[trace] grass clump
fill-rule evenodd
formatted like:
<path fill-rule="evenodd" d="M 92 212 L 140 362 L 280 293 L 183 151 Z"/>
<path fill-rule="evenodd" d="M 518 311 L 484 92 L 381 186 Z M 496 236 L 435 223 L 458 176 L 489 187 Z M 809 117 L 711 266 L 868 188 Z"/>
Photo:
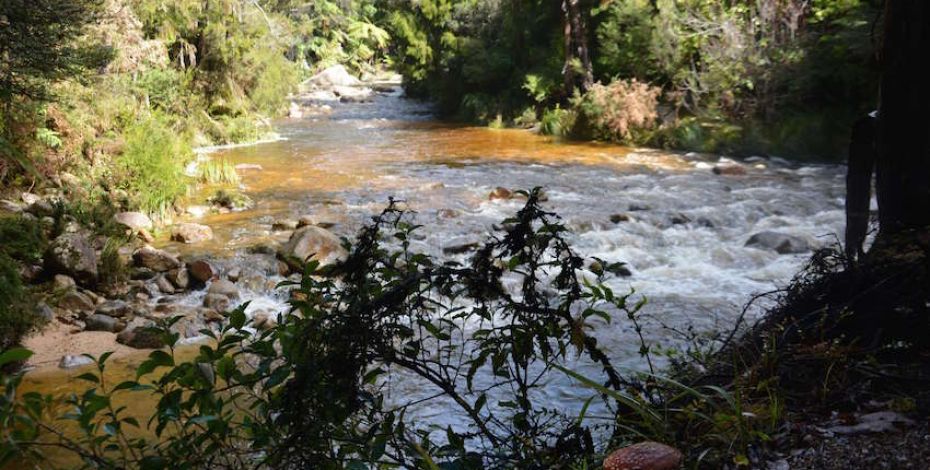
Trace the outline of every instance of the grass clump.
<path fill-rule="evenodd" d="M 187 188 L 184 172 L 184 164 L 192 155 L 190 144 L 176 134 L 166 119 L 154 113 L 126 130 L 125 137 L 126 142 L 123 154 L 118 158 L 119 186 L 130 194 L 140 209 L 153 214 L 164 216 L 169 213 L 176 199 L 186 194 Z"/>
<path fill-rule="evenodd" d="M 234 165 L 224 158 L 219 160 L 212 159 L 200 162 L 198 167 L 199 173 L 198 179 L 201 183 L 210 184 L 239 184 L 239 178 Z"/>

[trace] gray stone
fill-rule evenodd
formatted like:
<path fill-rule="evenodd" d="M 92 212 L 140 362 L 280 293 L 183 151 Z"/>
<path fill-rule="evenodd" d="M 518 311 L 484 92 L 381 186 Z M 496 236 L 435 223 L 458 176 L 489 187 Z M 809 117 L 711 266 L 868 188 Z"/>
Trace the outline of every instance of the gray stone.
<path fill-rule="evenodd" d="M 55 318 L 55 314 L 53 309 L 44 303 L 39 303 L 35 308 L 35 312 L 37 317 L 46 322 L 50 322 Z"/>
<path fill-rule="evenodd" d="M 98 314 L 116 318 L 123 318 L 132 315 L 133 311 L 132 306 L 126 302 L 121 300 L 110 300 L 97 307 L 96 312 Z"/>
<path fill-rule="evenodd" d="M 188 223 L 176 224 L 172 229 L 171 238 L 172 240 L 188 244 L 196 243 L 200 243 L 211 240 L 213 237 L 212 229 L 208 226 L 200 224 Z"/>
<path fill-rule="evenodd" d="M 318 261 L 323 265 L 333 264 L 345 258 L 347 254 L 340 239 L 334 234 L 323 228 L 312 226 L 306 226 L 295 231 L 279 251 L 279 255 L 289 264 L 292 269 L 301 270 L 304 262 L 311 258 Z"/>
<path fill-rule="evenodd" d="M 183 265 L 176 257 L 163 250 L 156 249 L 149 246 L 145 246 L 136 251 L 133 255 L 133 259 L 137 266 L 147 268 L 157 272 L 165 272 L 179 268 Z"/>
<path fill-rule="evenodd" d="M 115 332 L 119 330 L 118 326 L 119 322 L 114 318 L 106 315 L 94 313 L 85 318 L 85 331 L 98 331 Z"/>
<path fill-rule="evenodd" d="M 43 198 L 35 194 L 27 192 L 21 193 L 21 199 L 25 204 L 30 205 L 34 204 L 38 202 Z"/>
<path fill-rule="evenodd" d="M 229 297 L 224 295 L 216 294 L 207 294 L 204 298 L 203 302 L 203 306 L 208 308 L 213 309 L 220 311 L 227 311 L 229 308 L 231 303 Z"/>
<path fill-rule="evenodd" d="M 811 248 L 809 243 L 804 239 L 796 236 L 770 231 L 765 231 L 753 235 L 746 241 L 745 246 L 766 250 L 771 250 L 781 254 L 795 254 L 808 252 Z"/>
<path fill-rule="evenodd" d="M 64 355 L 59 362 L 58 367 L 64 369 L 71 369 L 89 365 L 94 364 L 94 362 L 91 358 L 81 355 Z"/>
<path fill-rule="evenodd" d="M 227 272 L 227 278 L 232 282 L 238 282 L 241 276 L 241 269 L 238 267 L 234 267 Z"/>
<path fill-rule="evenodd" d="M 190 281 L 190 276 L 188 270 L 184 268 L 180 268 L 169 271 L 167 274 L 166 272 L 166 277 L 171 283 L 175 287 L 180 290 L 185 290 L 189 287 Z"/>
<path fill-rule="evenodd" d="M 159 291 L 165 294 L 174 294 L 176 290 L 172 284 L 164 275 L 159 275 L 161 276 L 156 277 L 154 282 L 157 287 Z"/>
<path fill-rule="evenodd" d="M 164 343 L 161 338 L 160 334 L 150 329 L 146 326 L 138 326 L 125 329 L 117 335 L 117 342 L 138 349 L 155 349 L 163 347 Z"/>
<path fill-rule="evenodd" d="M 323 88 L 331 88 L 337 86 L 355 86 L 361 83 L 359 79 L 349 73 L 343 65 L 335 65 L 324 70 L 307 80 L 305 84 Z"/>
<path fill-rule="evenodd" d="M 76 283 L 74 279 L 69 276 L 61 274 L 56 274 L 53 279 L 53 291 L 60 292 L 70 290 L 76 288 Z"/>
<path fill-rule="evenodd" d="M 114 215 L 114 220 L 118 223 L 130 229 L 134 232 L 142 230 L 150 230 L 153 226 L 153 222 L 146 214 L 139 212 L 121 212 Z"/>
<path fill-rule="evenodd" d="M 209 294 L 223 295 L 231 299 L 235 299 L 239 297 L 239 289 L 230 280 L 219 279 L 212 282 L 207 292 Z"/>
<path fill-rule="evenodd" d="M 83 293 L 71 290 L 62 296 L 58 303 L 59 308 L 75 312 L 89 313 L 95 311 L 95 304 L 88 296 Z"/>
<path fill-rule="evenodd" d="M 51 272 L 68 274 L 80 285 L 91 286 L 96 283 L 98 275 L 96 250 L 88 237 L 80 233 L 68 233 L 60 236 L 52 242 L 46 254 L 45 262 Z"/>

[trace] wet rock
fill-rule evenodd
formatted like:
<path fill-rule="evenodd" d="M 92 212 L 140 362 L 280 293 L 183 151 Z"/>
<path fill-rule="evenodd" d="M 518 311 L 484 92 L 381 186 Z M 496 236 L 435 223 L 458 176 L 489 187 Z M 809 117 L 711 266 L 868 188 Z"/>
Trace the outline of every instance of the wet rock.
<path fill-rule="evenodd" d="M 307 80 L 305 84 L 323 88 L 331 88 L 337 86 L 355 86 L 361 84 L 360 80 L 348 72 L 346 68 L 342 65 L 335 65 L 324 70 Z"/>
<path fill-rule="evenodd" d="M 157 274 L 156 272 L 148 268 L 142 267 L 134 267 L 130 269 L 130 280 L 148 280 L 154 278 Z"/>
<path fill-rule="evenodd" d="M 671 216 L 669 220 L 672 225 L 682 225 L 690 223 L 691 221 L 690 217 L 680 213 Z"/>
<path fill-rule="evenodd" d="M 276 267 L 277 269 L 277 274 L 281 276 L 287 276 L 290 272 L 290 266 L 286 263 L 283 261 L 278 260 Z"/>
<path fill-rule="evenodd" d="M 603 470 L 678 470 L 681 464 L 682 456 L 680 451 L 667 445 L 656 442 L 647 441 L 622 448 L 611 453 L 604 461 Z"/>
<path fill-rule="evenodd" d="M 735 163 L 730 163 L 726 162 L 716 164 L 712 169 L 713 173 L 717 175 L 726 176 L 739 176 L 746 175 L 747 171 L 745 167 L 739 164 Z"/>
<path fill-rule="evenodd" d="M 298 228 L 299 223 L 297 220 L 289 219 L 283 219 L 285 220 L 280 220 L 273 223 L 272 228 L 273 231 L 283 231 L 294 230 Z"/>
<path fill-rule="evenodd" d="M 274 328 L 277 324 L 277 320 L 275 316 L 267 312 L 262 311 L 260 312 L 256 312 L 253 316 L 253 325 L 256 329 L 264 331 Z"/>
<path fill-rule="evenodd" d="M 804 239 L 796 236 L 770 231 L 765 231 L 753 235 L 746 241 L 745 246 L 766 250 L 771 250 L 781 254 L 795 254 L 808 252 L 811 248 L 808 242 Z"/>
<path fill-rule="evenodd" d="M 475 242 L 466 242 L 468 243 L 451 244 L 453 245 L 446 246 L 442 248 L 443 253 L 449 255 L 462 254 L 474 251 L 479 248 L 479 243 Z"/>
<path fill-rule="evenodd" d="M 172 283 L 167 279 L 165 275 L 161 275 L 156 277 L 154 282 L 160 292 L 166 294 L 175 294 L 176 290 Z"/>
<path fill-rule="evenodd" d="M 227 279 L 228 279 L 232 282 L 238 282 L 241 276 L 241 269 L 238 267 L 234 267 L 227 272 Z"/>
<path fill-rule="evenodd" d="M 620 213 L 622 214 L 614 214 L 610 216 L 610 221 L 615 224 L 618 224 L 624 222 L 629 222 L 633 219 L 627 214 L 624 214 Z"/>
<path fill-rule="evenodd" d="M 220 212 L 229 211 L 240 211 L 248 209 L 254 205 L 254 201 L 246 195 L 240 193 L 221 190 L 207 200 L 212 205 L 220 209 Z"/>
<path fill-rule="evenodd" d="M 58 367 L 62 369 L 71 369 L 89 365 L 94 364 L 94 361 L 90 358 L 86 356 L 80 355 L 64 355 L 59 362 Z"/>
<path fill-rule="evenodd" d="M 45 262 L 50 272 L 67 274 L 79 284 L 85 286 L 91 286 L 96 283 L 98 275 L 96 250 L 88 237 L 80 233 L 66 233 L 55 239 L 51 244 L 46 255 Z"/>
<path fill-rule="evenodd" d="M 130 229 L 134 232 L 138 232 L 140 230 L 149 230 L 154 226 L 152 221 L 146 214 L 139 212 L 121 212 L 114 215 L 114 219 L 117 223 Z"/>
<path fill-rule="evenodd" d="M 121 300 L 109 300 L 98 306 L 96 309 L 96 314 L 104 315 L 115 318 L 124 318 L 133 315 L 133 307 L 126 302 Z"/>
<path fill-rule="evenodd" d="M 628 207 L 628 211 L 633 212 L 647 211 L 652 210 L 650 206 L 638 203 L 631 203 Z"/>
<path fill-rule="evenodd" d="M 497 187 L 491 191 L 488 197 L 489 200 L 496 200 L 500 199 L 504 200 L 513 198 L 513 193 L 508 189 L 501 187 Z"/>
<path fill-rule="evenodd" d="M 188 270 L 185 268 L 179 268 L 167 272 L 165 276 L 171 283 L 174 287 L 180 290 L 185 290 L 189 287 L 190 283 L 190 276 Z"/>
<path fill-rule="evenodd" d="M 56 274 L 53 279 L 53 290 L 57 292 L 67 291 L 76 288 L 76 283 L 74 279 L 69 276 L 61 274 Z"/>
<path fill-rule="evenodd" d="M 295 231 L 290 238 L 280 249 L 278 254 L 293 270 L 301 270 L 304 262 L 311 258 L 318 261 L 323 265 L 332 264 L 344 258 L 347 254 L 340 239 L 334 234 L 323 228 L 314 226 L 306 226 Z"/>
<path fill-rule="evenodd" d="M 117 342 L 136 349 L 155 349 L 163 347 L 164 343 L 159 332 L 153 330 L 148 326 L 137 326 L 132 328 L 126 328 L 117 335 Z"/>
<path fill-rule="evenodd" d="M 187 268 L 191 278 L 201 284 L 204 284 L 212 279 L 216 276 L 216 271 L 212 264 L 205 260 L 197 260 L 190 263 Z"/>
<path fill-rule="evenodd" d="M 117 332 L 120 328 L 119 322 L 115 318 L 105 315 L 96 313 L 91 315 L 84 319 L 85 325 L 85 331 L 96 331 Z"/>
<path fill-rule="evenodd" d="M 172 229 L 171 238 L 172 240 L 188 244 L 196 243 L 200 243 L 211 240 L 213 237 L 213 230 L 208 226 L 200 224 L 188 223 L 176 224 Z"/>
<path fill-rule="evenodd" d="M 225 316 L 217 311 L 213 309 L 205 309 L 202 314 L 203 317 L 206 322 L 222 322 L 225 320 Z"/>
<path fill-rule="evenodd" d="M 83 293 L 72 290 L 61 297 L 58 303 L 59 308 L 76 312 L 89 313 L 95 310 L 96 306 L 92 299 Z"/>
<path fill-rule="evenodd" d="M 235 299 L 239 297 L 239 289 L 230 280 L 219 279 L 212 282 L 207 292 L 208 295 L 221 295 L 231 299 Z M 204 306 L 210 307 L 208 304 Z"/>
<path fill-rule="evenodd" d="M 174 256 L 163 250 L 156 249 L 149 246 L 145 246 L 136 251 L 133 255 L 133 259 L 137 266 L 144 267 L 156 272 L 165 272 L 182 267 L 181 262 Z"/>
<path fill-rule="evenodd" d="M 204 298 L 202 305 L 207 308 L 214 309 L 220 311 L 228 311 L 231 304 L 229 297 L 224 295 L 216 294 L 208 294 Z"/>

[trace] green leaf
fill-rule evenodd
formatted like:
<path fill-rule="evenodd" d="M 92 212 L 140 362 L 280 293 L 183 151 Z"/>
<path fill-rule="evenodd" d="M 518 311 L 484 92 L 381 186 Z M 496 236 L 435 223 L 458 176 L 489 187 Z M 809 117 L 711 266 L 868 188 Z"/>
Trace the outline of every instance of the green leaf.
<path fill-rule="evenodd" d="M 33 355 L 33 352 L 27 349 L 23 348 L 12 348 L 0 354 L 0 367 L 9 363 L 24 361 Z"/>

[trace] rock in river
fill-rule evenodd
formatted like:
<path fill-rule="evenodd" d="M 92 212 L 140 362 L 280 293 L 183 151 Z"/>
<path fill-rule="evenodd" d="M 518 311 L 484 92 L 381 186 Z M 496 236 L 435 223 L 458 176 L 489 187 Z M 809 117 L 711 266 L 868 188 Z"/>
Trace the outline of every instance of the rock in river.
<path fill-rule="evenodd" d="M 145 246 L 136 251 L 132 256 L 137 266 L 148 268 L 156 272 L 165 272 L 182 267 L 181 262 L 174 256 L 164 251 L 149 246 Z"/>
<path fill-rule="evenodd" d="M 745 244 L 746 247 L 752 247 L 765 250 L 771 250 L 781 254 L 792 254 L 805 253 L 811 249 L 810 244 L 802 238 L 796 236 L 770 231 L 765 231 L 752 235 Z"/>
<path fill-rule="evenodd" d="M 312 259 L 317 260 L 323 265 L 332 264 L 344 258 L 347 254 L 338 237 L 330 231 L 314 226 L 306 226 L 295 231 L 290 238 L 279 250 L 279 255 L 289 264 L 292 269 L 299 270 L 302 263 L 312 256 Z"/>
<path fill-rule="evenodd" d="M 211 240 L 213 237 L 212 229 L 208 226 L 200 224 L 188 223 L 176 224 L 172 229 L 172 240 L 188 244 L 195 243 L 199 243 Z"/>
<path fill-rule="evenodd" d="M 203 284 L 211 280 L 216 274 L 216 270 L 207 260 L 197 260 L 192 262 L 187 266 L 191 277 L 199 283 Z"/>

